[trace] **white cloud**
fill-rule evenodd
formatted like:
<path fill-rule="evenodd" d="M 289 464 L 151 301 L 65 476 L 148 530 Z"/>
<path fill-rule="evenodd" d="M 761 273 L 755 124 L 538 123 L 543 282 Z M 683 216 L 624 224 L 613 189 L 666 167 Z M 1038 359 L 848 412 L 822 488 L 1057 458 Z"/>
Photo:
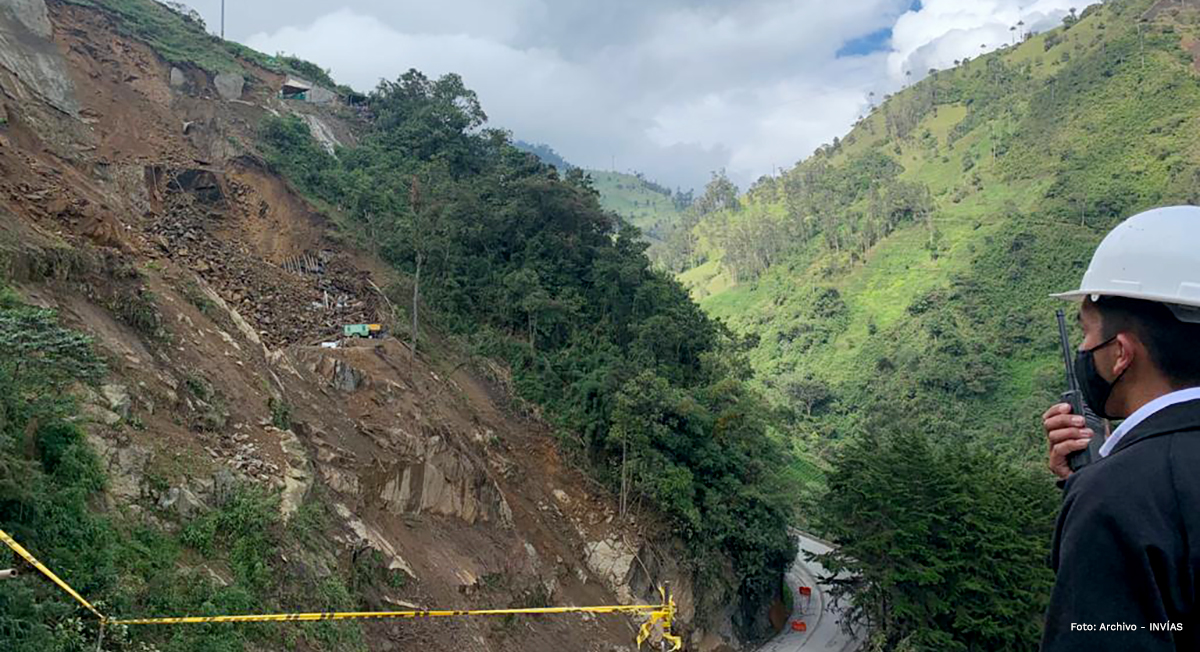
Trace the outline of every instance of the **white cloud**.
<path fill-rule="evenodd" d="M 923 77 L 930 68 L 945 69 L 953 66 L 953 61 L 968 57 L 973 57 L 1019 40 L 1023 32 L 1040 32 L 1060 24 L 1071 8 L 1080 10 L 1096 2 L 1089 0 L 927 0 L 920 10 L 907 13 L 898 20 L 893 31 L 893 50 L 888 59 L 888 75 L 893 84 L 904 80 L 909 70 L 915 78 Z"/>
<path fill-rule="evenodd" d="M 701 186 L 711 171 L 725 166 L 742 185 L 777 167 L 789 166 L 844 132 L 865 109 L 867 91 L 895 91 L 910 69 L 916 78 L 931 67 L 944 68 L 963 56 L 978 56 L 981 42 L 991 49 L 1011 40 L 1009 27 L 1022 19 L 1030 29 L 1058 22 L 1070 6 L 1086 7 L 1087 0 L 928 0 L 918 11 L 906 11 L 911 0 L 658 0 L 614 0 L 601 4 L 571 0 L 448 0 L 443 3 L 342 1 L 344 8 L 327 14 L 312 0 L 294 0 L 298 24 L 284 27 L 285 16 L 246 39 L 247 44 L 264 52 L 291 52 L 330 68 L 337 79 L 365 90 L 414 66 L 432 76 L 456 71 L 479 94 L 492 125 L 510 129 L 520 139 L 549 143 L 574 163 L 597 168 L 639 169 L 669 185 Z M 836 57 L 845 42 L 887 28 L 895 30 L 889 48 L 862 56 Z"/>

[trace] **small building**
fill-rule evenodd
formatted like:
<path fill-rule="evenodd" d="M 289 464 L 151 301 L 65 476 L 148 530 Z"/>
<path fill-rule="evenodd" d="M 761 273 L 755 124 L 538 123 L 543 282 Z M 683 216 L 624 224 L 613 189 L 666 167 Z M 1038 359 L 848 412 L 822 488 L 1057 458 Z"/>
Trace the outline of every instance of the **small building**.
<path fill-rule="evenodd" d="M 333 104 L 341 101 L 340 96 L 334 91 L 314 84 L 305 80 L 295 77 L 288 77 L 280 90 L 280 98 L 305 101 L 315 104 Z"/>
<path fill-rule="evenodd" d="M 289 76 L 286 80 L 280 90 L 280 97 L 283 99 L 308 100 L 309 95 L 313 88 L 312 84 L 303 80 Z"/>

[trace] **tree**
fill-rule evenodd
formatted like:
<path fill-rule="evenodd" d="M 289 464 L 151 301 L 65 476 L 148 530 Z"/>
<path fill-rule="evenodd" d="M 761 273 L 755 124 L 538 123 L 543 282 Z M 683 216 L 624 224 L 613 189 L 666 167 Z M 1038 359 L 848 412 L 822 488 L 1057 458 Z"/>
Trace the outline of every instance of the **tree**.
<path fill-rule="evenodd" d="M 1053 577 L 1045 562 L 1056 503 L 1053 488 L 1032 470 L 984 449 L 965 446 L 960 439 L 939 443 L 921 433 L 885 430 L 852 439 L 834 458 L 828 493 L 818 504 L 817 519 L 837 544 L 832 552 L 816 557 L 830 573 L 835 599 L 850 601 L 849 619 L 868 625 L 874 649 L 957 650 L 1037 650 L 1041 619 Z"/>
<path fill-rule="evenodd" d="M 738 188 L 728 177 L 724 169 L 712 173 L 712 177 L 706 186 L 704 194 L 695 202 L 696 209 L 701 217 L 722 210 L 738 211 L 742 206 L 738 198 Z"/>

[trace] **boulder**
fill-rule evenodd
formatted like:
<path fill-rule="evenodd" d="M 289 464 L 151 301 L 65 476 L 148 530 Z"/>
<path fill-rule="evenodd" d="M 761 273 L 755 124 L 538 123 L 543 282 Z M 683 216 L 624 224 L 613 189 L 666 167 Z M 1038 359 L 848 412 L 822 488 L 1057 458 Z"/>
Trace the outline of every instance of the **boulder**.
<path fill-rule="evenodd" d="M 359 370 L 340 360 L 335 361 L 331 383 L 334 388 L 344 392 L 354 392 L 362 386 L 365 376 Z"/>
<path fill-rule="evenodd" d="M 172 88 L 181 89 L 186 85 L 187 79 L 183 71 L 176 67 L 172 67 L 170 72 L 169 83 Z"/>
<path fill-rule="evenodd" d="M 339 98 L 337 94 L 330 90 L 319 86 L 314 86 L 308 93 L 308 102 L 315 104 L 331 104 L 337 102 Z"/>
<path fill-rule="evenodd" d="M 238 73 L 220 73 L 214 77 L 214 84 L 219 95 L 226 100 L 233 100 L 241 98 L 245 82 L 244 77 Z"/>
<path fill-rule="evenodd" d="M 80 412 L 87 421 L 107 426 L 114 426 L 118 424 L 122 421 L 122 416 L 96 404 L 87 403 L 80 406 Z"/>
<path fill-rule="evenodd" d="M 196 494 L 186 487 L 171 487 L 159 497 L 158 508 L 165 510 L 174 510 L 180 517 L 187 518 L 208 511 L 208 507 Z"/>

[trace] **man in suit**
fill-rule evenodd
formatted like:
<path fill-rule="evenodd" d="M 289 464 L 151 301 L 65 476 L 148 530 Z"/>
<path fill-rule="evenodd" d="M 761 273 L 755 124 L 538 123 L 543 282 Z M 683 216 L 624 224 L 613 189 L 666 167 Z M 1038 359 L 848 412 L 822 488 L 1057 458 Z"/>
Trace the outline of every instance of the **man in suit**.
<path fill-rule="evenodd" d="M 1200 587 L 1200 207 L 1159 208 L 1131 217 L 1109 233 L 1097 249 L 1079 290 L 1054 296 L 1080 301 L 1079 320 L 1085 336 L 1074 363 L 1087 407 L 1103 418 L 1124 420 L 1104 441 L 1094 461 L 1072 473 L 1066 457 L 1106 433 L 1091 432 L 1066 403 L 1055 404 L 1042 416 L 1049 446 L 1049 464 L 1065 493 L 1054 536 L 1052 558 L 1056 581 L 1047 614 L 1041 649 L 1045 652 L 1129 650 L 1150 651 L 1200 650 L 1200 616 L 1196 597 Z"/>

